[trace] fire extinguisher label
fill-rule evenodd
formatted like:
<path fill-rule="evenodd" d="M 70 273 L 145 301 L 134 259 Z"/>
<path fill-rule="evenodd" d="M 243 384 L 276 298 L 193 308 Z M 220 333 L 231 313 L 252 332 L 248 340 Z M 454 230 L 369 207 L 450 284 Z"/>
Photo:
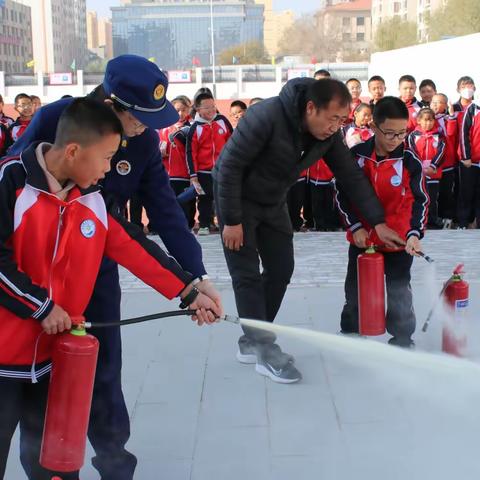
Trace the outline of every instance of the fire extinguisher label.
<path fill-rule="evenodd" d="M 468 299 L 463 299 L 461 300 L 456 300 L 455 303 L 455 307 L 456 309 L 460 309 L 468 307 L 469 301 Z"/>

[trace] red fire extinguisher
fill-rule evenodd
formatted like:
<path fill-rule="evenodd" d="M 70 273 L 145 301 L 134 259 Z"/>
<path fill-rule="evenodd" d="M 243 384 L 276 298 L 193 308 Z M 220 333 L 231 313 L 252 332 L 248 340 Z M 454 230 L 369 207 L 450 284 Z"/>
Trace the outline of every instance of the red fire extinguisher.
<path fill-rule="evenodd" d="M 464 355 L 467 342 L 465 330 L 465 316 L 469 302 L 469 284 L 462 278 L 463 270 L 463 263 L 456 267 L 445 288 L 444 293 L 445 302 L 450 315 L 450 322 L 443 325 L 442 338 L 442 351 L 454 355 L 461 357 Z"/>
<path fill-rule="evenodd" d="M 99 345 L 98 341 L 94 336 L 87 334 L 83 326 L 84 320 L 82 316 L 73 320 L 77 325 L 69 332 L 59 335 L 53 347 L 52 360 L 52 367 L 40 460 L 41 465 L 48 469 L 61 472 L 68 472 L 78 470 L 82 467 L 84 461 L 91 403 Z"/>
<path fill-rule="evenodd" d="M 365 252 L 357 257 L 357 273 L 358 295 L 359 317 L 359 332 L 361 335 L 374 336 L 384 334 L 386 330 L 385 325 L 385 295 L 384 272 L 384 258 L 382 254 L 375 251 L 374 247 L 370 246 Z"/>

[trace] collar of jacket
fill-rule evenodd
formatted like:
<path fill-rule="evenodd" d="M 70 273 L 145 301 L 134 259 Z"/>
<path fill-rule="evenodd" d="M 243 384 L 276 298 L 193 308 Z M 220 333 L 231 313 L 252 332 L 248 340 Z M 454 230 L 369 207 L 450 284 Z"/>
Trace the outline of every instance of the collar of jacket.
<path fill-rule="evenodd" d="M 38 162 L 35 151 L 36 147 L 42 142 L 38 141 L 33 143 L 25 150 L 21 153 L 20 157 L 26 172 L 26 182 L 36 189 L 48 194 L 51 194 L 45 174 Z M 82 196 L 101 190 L 99 185 L 93 185 L 86 189 L 81 189 L 80 187 L 76 186 Z"/>
<path fill-rule="evenodd" d="M 372 136 L 370 139 L 363 143 L 357 145 L 351 150 L 357 155 L 369 159 L 373 159 L 373 153 L 375 149 L 375 136 Z M 385 159 L 392 160 L 398 160 L 403 158 L 404 154 L 404 143 L 402 142 L 397 148 L 388 155 Z"/>
<path fill-rule="evenodd" d="M 210 125 L 219 118 L 220 114 L 218 112 L 216 115 L 211 121 L 208 121 L 201 117 L 199 113 L 197 112 L 195 116 L 194 121 L 197 123 L 207 124 Z"/>

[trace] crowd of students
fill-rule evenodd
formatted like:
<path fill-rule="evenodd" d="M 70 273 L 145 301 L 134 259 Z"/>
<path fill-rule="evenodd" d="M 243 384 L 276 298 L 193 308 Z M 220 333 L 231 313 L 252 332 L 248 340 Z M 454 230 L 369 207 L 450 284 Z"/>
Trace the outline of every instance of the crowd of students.
<path fill-rule="evenodd" d="M 418 88 L 420 99 L 416 98 L 417 84 L 413 75 L 403 75 L 399 80 L 399 97 L 409 109 L 409 119 L 404 143 L 422 161 L 430 201 L 428 229 L 454 228 L 463 229 L 480 226 L 480 129 L 478 120 L 480 109 L 474 102 L 475 82 L 469 75 L 459 78 L 457 85 L 459 99 L 452 103 L 445 94 L 437 92 L 435 83 L 429 79 L 422 80 Z M 172 102 L 181 117 L 175 125 L 159 131 L 160 147 L 166 168 L 171 180 L 171 185 L 178 196 L 193 185 L 196 195 L 187 196 L 182 205 L 190 228 L 203 235 L 219 231 L 215 221 L 211 171 L 223 147 L 248 108 L 241 99 L 231 102 L 229 119 L 218 112 L 212 92 L 207 88 L 201 88 L 195 95 L 192 102 L 187 96 L 177 96 Z M 293 228 L 297 231 L 336 231 L 344 228 L 335 198 L 335 178 L 322 158 L 315 165 L 304 171 L 288 195 L 288 205 Z M 371 126 L 374 107 L 386 92 L 385 80 L 376 74 L 368 80 L 369 101 L 363 96 L 360 80 L 352 78 L 345 82 L 352 98 L 349 117 L 342 130 L 346 144 L 350 149 L 374 136 Z M 15 120 L 3 114 L 3 100 L 0 95 L 0 157 L 22 135 L 41 103 L 38 97 L 20 93 L 15 98 L 15 109 L 19 117 Z M 142 208 L 135 198 L 131 200 L 130 220 L 142 225 Z M 314 79 L 329 77 L 330 73 L 324 69 L 315 73 Z M 263 100 L 254 97 L 248 106 Z"/>

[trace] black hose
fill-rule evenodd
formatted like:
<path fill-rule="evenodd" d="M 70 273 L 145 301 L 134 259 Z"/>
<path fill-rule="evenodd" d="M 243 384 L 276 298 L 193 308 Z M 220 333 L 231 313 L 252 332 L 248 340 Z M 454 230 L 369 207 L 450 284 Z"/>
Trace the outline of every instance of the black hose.
<path fill-rule="evenodd" d="M 108 322 L 104 323 L 100 322 L 86 322 L 85 325 L 88 328 L 96 328 L 109 327 L 122 326 L 131 324 L 140 323 L 152 320 L 165 318 L 169 317 L 184 316 L 191 316 L 196 314 L 196 310 L 177 310 L 171 311 L 157 313 L 138 317 L 131 318 L 116 322 Z"/>

